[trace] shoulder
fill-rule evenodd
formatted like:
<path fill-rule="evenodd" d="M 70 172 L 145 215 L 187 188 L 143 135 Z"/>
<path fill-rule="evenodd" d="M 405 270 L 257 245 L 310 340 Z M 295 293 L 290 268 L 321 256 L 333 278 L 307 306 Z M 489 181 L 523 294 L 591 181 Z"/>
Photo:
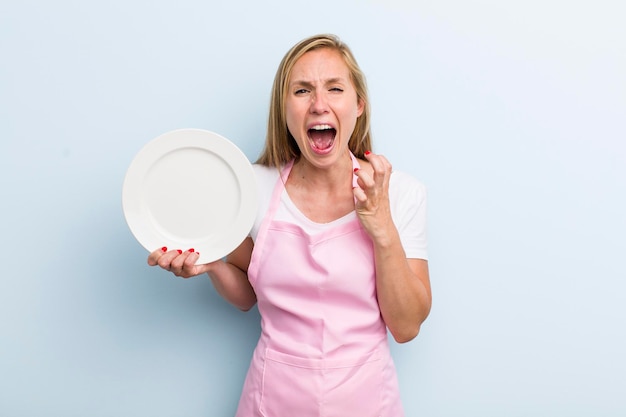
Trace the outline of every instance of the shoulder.
<path fill-rule="evenodd" d="M 415 217 L 421 217 L 425 220 L 427 205 L 427 193 L 426 186 L 420 181 L 409 174 L 402 172 L 394 171 L 391 176 L 389 186 L 389 199 L 392 217 L 398 226 L 415 221 Z"/>
<path fill-rule="evenodd" d="M 256 179 L 261 187 L 265 185 L 270 183 L 273 185 L 278 177 L 280 172 L 279 169 L 258 164 L 253 164 L 252 166 Z"/>
<path fill-rule="evenodd" d="M 269 167 L 257 164 L 253 164 L 252 166 L 255 177 L 256 178 L 259 201 L 262 209 L 269 205 L 269 201 L 276 182 L 280 175 L 280 170 L 274 167 Z"/>
<path fill-rule="evenodd" d="M 402 201 L 411 200 L 417 203 L 425 202 L 427 191 L 426 186 L 419 180 L 406 172 L 394 170 L 390 178 L 389 189 L 390 199 L 393 201 Z"/>
<path fill-rule="evenodd" d="M 262 221 L 269 207 L 272 193 L 280 174 L 280 170 L 274 167 L 269 167 L 258 164 L 253 164 L 252 166 L 257 185 L 258 205 L 257 215 L 253 226 L 250 235 L 255 242 L 256 237 Z"/>

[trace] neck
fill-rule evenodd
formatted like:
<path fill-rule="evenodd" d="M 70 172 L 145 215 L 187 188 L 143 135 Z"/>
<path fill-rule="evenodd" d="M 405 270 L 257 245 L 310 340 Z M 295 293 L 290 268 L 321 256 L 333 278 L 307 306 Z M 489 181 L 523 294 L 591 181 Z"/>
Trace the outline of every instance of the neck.
<path fill-rule="evenodd" d="M 353 174 L 352 163 L 349 153 L 347 151 L 345 156 L 340 158 L 332 166 L 325 168 L 318 167 L 310 163 L 304 158 L 300 157 L 296 160 L 290 177 L 298 186 L 311 187 L 319 189 L 335 190 L 345 188 L 347 183 L 351 187 Z"/>

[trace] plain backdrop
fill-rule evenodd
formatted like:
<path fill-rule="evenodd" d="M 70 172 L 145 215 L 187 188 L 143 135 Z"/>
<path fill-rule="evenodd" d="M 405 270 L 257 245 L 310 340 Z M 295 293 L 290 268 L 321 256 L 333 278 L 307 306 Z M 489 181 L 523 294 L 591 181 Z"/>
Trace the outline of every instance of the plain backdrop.
<path fill-rule="evenodd" d="M 188 126 L 219 132 L 239 146 L 254 161 L 264 141 L 270 87 L 278 62 L 291 45 L 308 35 L 325 32 L 336 33 L 351 46 L 369 80 L 376 152 L 385 154 L 398 170 L 407 171 L 427 184 L 429 192 L 429 254 L 434 301 L 432 313 L 416 340 L 393 347 L 407 416 L 447 417 L 486 416 L 626 416 L 626 255 L 626 7 L 622 1 L 371 0 L 267 1 L 129 0 L 87 1 L 0 1 L 0 255 L 0 415 L 10 417 L 188 417 L 233 415 L 259 327 L 258 311 L 243 314 L 220 299 L 205 276 L 185 281 L 146 266 L 147 253 L 130 234 L 121 209 L 121 190 L 126 168 L 143 145 L 163 132 Z"/>

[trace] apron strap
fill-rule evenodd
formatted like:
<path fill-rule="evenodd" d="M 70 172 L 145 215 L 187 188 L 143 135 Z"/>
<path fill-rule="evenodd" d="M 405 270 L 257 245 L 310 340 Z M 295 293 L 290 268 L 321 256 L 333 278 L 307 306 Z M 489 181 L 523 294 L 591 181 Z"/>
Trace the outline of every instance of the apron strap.
<path fill-rule="evenodd" d="M 351 151 L 349 152 L 353 167 L 353 171 L 358 168 L 359 169 L 360 169 L 360 165 L 357 158 L 355 157 Z M 353 178 L 352 187 L 354 188 L 358 187 L 358 183 L 357 182 L 358 178 L 355 173 L 354 175 L 353 173 Z"/>

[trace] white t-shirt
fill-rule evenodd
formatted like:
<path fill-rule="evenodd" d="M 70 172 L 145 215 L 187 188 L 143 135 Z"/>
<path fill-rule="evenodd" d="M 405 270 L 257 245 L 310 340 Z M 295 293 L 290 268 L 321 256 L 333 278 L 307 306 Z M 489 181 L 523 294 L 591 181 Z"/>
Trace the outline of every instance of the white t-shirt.
<path fill-rule="evenodd" d="M 426 188 L 422 183 L 413 177 L 403 172 L 393 171 L 390 179 L 389 194 L 392 218 L 398 230 L 407 258 L 427 259 L 426 210 Z M 283 191 L 280 204 L 275 215 L 276 219 L 297 224 L 310 234 L 316 234 L 328 228 L 354 219 L 356 215 L 354 211 L 339 219 L 323 224 L 314 222 L 304 216 L 291 200 L 287 192 Z M 257 180 L 259 196 L 259 209 L 250 235 L 255 241 L 262 221 L 268 210 L 275 185 L 279 178 L 281 172 L 276 168 L 254 164 L 253 168 Z"/>

